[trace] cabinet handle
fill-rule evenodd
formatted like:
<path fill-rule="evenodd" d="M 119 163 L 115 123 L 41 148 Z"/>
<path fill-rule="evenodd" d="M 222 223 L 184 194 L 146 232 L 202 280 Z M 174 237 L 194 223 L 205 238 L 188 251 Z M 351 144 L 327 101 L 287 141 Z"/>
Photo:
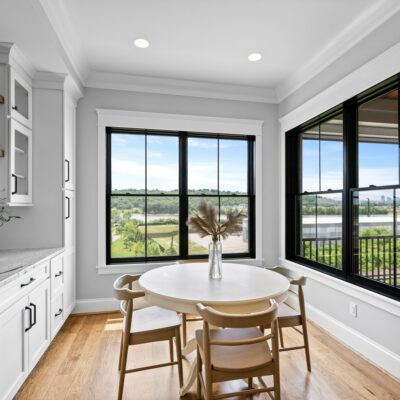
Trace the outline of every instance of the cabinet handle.
<path fill-rule="evenodd" d="M 70 180 L 70 161 L 67 159 L 65 159 L 65 163 L 67 164 L 67 179 L 66 177 L 65 182 L 69 182 Z"/>
<path fill-rule="evenodd" d="M 32 324 L 32 310 L 29 306 L 25 306 L 25 310 L 28 310 L 29 312 L 29 327 L 25 328 L 25 332 L 29 331 L 31 329 L 33 325 Z"/>
<path fill-rule="evenodd" d="M 16 106 L 12 106 L 12 109 L 17 111 L 18 109 L 18 107 Z"/>
<path fill-rule="evenodd" d="M 66 197 L 67 201 L 67 210 L 68 212 L 65 218 L 65 219 L 69 219 L 70 217 L 70 199 L 67 195 Z"/>
<path fill-rule="evenodd" d="M 13 192 L 12 190 L 12 195 L 16 194 L 18 190 L 17 186 L 18 184 L 18 177 L 14 174 L 12 174 L 12 178 L 14 178 L 14 186 L 15 190 Z"/>
<path fill-rule="evenodd" d="M 36 304 L 32 303 L 30 303 L 30 306 L 33 307 L 33 320 L 34 318 L 33 324 L 31 321 L 31 326 L 32 328 L 35 324 L 36 326 L 37 318 L 37 311 L 36 313 L 37 308 Z"/>
<path fill-rule="evenodd" d="M 60 307 L 57 313 L 56 312 L 54 316 L 57 317 L 57 316 L 61 315 L 61 314 L 63 311 L 62 307 L 61 309 Z"/>
<path fill-rule="evenodd" d="M 60 271 L 58 273 L 54 275 L 55 278 L 59 277 L 63 275 L 63 273 L 64 272 Z"/>
<path fill-rule="evenodd" d="M 29 281 L 26 283 L 21 283 L 20 286 L 21 288 L 29 285 L 35 281 L 35 278 L 31 277 Z"/>

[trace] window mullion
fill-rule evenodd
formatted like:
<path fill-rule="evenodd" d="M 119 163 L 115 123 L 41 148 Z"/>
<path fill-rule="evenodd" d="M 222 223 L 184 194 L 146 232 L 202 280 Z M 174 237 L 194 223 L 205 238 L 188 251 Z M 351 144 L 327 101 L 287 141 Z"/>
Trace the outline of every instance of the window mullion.
<path fill-rule="evenodd" d="M 188 257 L 188 228 L 186 224 L 188 217 L 188 198 L 187 175 L 188 164 L 187 145 L 187 133 L 181 132 L 179 136 L 179 205 L 179 248 L 180 258 L 184 259 Z"/>

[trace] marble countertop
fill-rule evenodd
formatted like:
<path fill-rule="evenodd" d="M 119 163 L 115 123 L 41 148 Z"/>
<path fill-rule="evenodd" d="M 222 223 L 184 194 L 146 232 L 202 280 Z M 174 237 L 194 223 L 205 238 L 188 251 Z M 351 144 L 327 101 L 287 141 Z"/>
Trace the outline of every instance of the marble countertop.
<path fill-rule="evenodd" d="M 49 258 L 54 256 L 63 251 L 63 248 L 46 248 L 44 249 L 24 249 L 0 250 L 0 287 L 5 285 L 11 281 L 18 278 L 29 271 L 37 265 L 37 263 L 41 262 Z"/>

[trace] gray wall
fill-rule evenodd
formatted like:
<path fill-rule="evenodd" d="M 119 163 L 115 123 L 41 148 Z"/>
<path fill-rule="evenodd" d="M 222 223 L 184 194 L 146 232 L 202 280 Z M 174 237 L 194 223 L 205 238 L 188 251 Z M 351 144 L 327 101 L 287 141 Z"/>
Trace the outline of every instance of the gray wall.
<path fill-rule="evenodd" d="M 77 271 L 77 299 L 111 298 L 114 275 L 99 275 L 96 270 L 98 245 L 97 240 L 97 134 L 97 117 L 96 108 L 102 108 L 209 116 L 264 120 L 263 139 L 263 218 L 262 223 L 264 227 L 263 240 L 263 256 L 267 264 L 276 264 L 278 259 L 278 215 L 276 211 L 278 207 L 278 109 L 277 105 L 269 105 L 258 103 L 209 99 L 179 96 L 161 95 L 97 89 L 87 89 L 84 98 L 79 101 L 77 113 Z"/>
<path fill-rule="evenodd" d="M 340 57 L 314 77 L 302 87 L 281 102 L 279 106 L 279 116 L 283 116 L 332 85 L 389 48 L 400 42 L 400 12 L 398 12 L 377 29 L 368 35 L 355 46 L 346 52 Z M 340 99 L 341 102 L 347 99 Z"/>

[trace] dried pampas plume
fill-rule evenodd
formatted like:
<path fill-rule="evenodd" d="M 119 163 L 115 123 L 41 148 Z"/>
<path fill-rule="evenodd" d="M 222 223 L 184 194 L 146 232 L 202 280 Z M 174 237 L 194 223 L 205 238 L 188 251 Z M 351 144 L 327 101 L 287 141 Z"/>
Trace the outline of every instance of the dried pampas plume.
<path fill-rule="evenodd" d="M 245 216 L 246 218 L 246 213 L 242 210 L 238 212 L 230 212 L 228 213 L 225 221 L 221 223 L 218 222 L 218 216 L 216 208 L 213 205 L 209 204 L 202 200 L 198 206 L 198 211 L 196 212 L 188 219 L 187 224 L 189 226 L 202 237 L 211 236 L 213 241 L 217 241 L 220 236 L 225 239 L 230 235 L 240 230 L 241 228 L 240 223 Z"/>

